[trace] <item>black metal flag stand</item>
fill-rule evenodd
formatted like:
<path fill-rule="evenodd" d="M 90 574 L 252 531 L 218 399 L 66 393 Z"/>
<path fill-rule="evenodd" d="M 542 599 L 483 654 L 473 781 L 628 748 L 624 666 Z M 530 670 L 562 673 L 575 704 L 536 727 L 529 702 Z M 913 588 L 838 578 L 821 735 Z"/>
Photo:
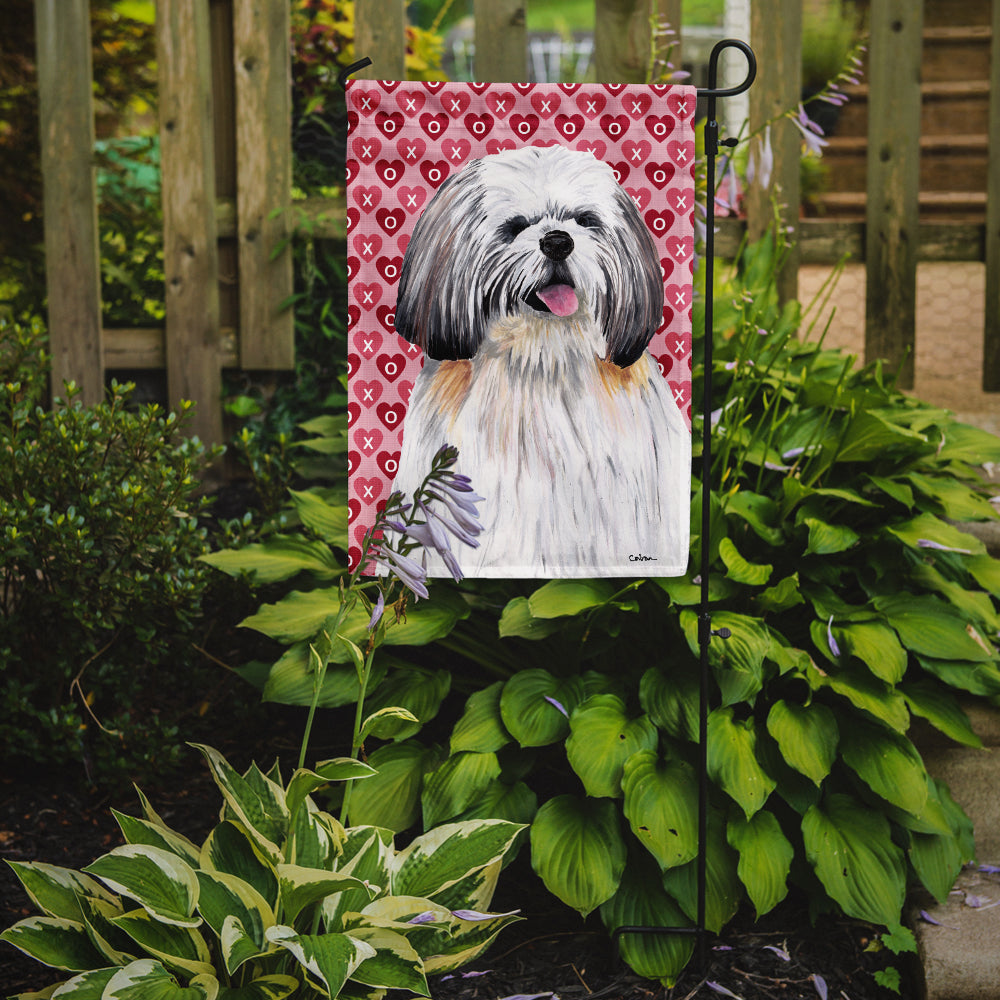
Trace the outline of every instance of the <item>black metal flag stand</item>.
<path fill-rule="evenodd" d="M 714 46 L 709 59 L 708 88 L 698 89 L 697 96 L 707 100 L 707 118 L 704 130 L 704 140 L 707 170 L 705 261 L 705 277 L 703 419 L 700 605 L 698 619 L 698 637 L 700 653 L 698 850 L 697 865 L 697 918 L 695 927 L 669 927 L 638 925 L 621 926 L 612 933 L 616 944 L 623 934 L 696 934 L 699 967 L 704 970 L 706 966 L 706 926 L 708 778 L 707 771 L 707 725 L 710 677 L 708 655 L 711 637 L 728 638 L 729 629 L 712 630 L 709 606 L 710 518 L 711 430 L 714 258 L 716 159 L 722 145 L 735 146 L 739 140 L 734 138 L 720 139 L 715 105 L 718 98 L 736 96 L 748 90 L 756 76 L 756 58 L 748 43 L 735 39 L 724 39 Z M 718 62 L 721 54 L 727 47 L 743 51 L 748 64 L 748 71 L 743 83 L 731 88 L 717 88 Z M 371 64 L 371 60 L 365 57 L 340 71 L 338 80 L 342 88 L 348 77 Z"/>

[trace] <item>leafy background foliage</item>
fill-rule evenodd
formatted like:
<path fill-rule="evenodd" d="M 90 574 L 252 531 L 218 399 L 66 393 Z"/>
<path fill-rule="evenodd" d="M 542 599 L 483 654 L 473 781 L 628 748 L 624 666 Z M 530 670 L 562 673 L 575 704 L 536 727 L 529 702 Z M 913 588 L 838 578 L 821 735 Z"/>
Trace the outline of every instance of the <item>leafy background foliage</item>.
<path fill-rule="evenodd" d="M 973 848 L 970 823 L 942 785 L 928 776 L 909 734 L 917 716 L 963 745 L 979 745 L 958 699 L 1000 694 L 997 647 L 1000 563 L 954 522 L 995 517 L 975 465 L 1000 458 L 1000 441 L 900 393 L 878 363 L 860 368 L 813 336 L 797 302 L 779 309 L 772 279 L 783 248 L 767 239 L 746 249 L 738 266 L 718 280 L 715 339 L 711 537 L 700 538 L 699 419 L 695 419 L 692 568 L 708 543 L 713 627 L 732 631 L 710 643 L 708 927 L 719 931 L 744 901 L 766 914 L 795 886 L 807 891 L 814 912 L 835 909 L 906 935 L 899 920 L 907 884 L 915 881 L 943 899 Z M 436 583 L 431 601 L 418 604 L 385 637 L 393 647 L 368 691 L 418 717 L 368 746 L 378 775 L 357 788 L 351 814 L 396 830 L 482 815 L 529 823 L 532 864 L 551 892 L 584 915 L 596 910 L 609 928 L 638 923 L 690 924 L 696 918 L 696 793 L 700 582 L 692 572 L 676 579 Z M 244 622 L 289 646 L 279 662 L 246 668 L 267 699 L 304 704 L 312 692 L 305 650 L 334 601 L 345 541 L 340 530 L 326 531 L 296 493 L 292 504 L 303 526 L 239 551 L 206 557 L 225 571 L 291 582 L 291 590 Z M 637 972 L 670 982 L 690 956 L 690 943 L 667 937 L 623 942 L 623 953 Z M 350 705 L 356 687 L 347 651 L 335 649 L 321 698 L 326 706 Z M 460 691 L 468 697 L 443 746 L 437 715 Z M 347 429 L 333 424 L 324 428 L 343 439 Z"/>

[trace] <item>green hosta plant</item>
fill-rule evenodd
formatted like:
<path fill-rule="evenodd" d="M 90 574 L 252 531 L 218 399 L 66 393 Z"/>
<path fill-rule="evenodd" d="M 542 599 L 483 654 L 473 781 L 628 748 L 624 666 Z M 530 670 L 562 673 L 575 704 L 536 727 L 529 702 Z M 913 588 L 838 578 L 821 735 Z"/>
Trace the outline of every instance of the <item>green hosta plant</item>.
<path fill-rule="evenodd" d="M 80 871 L 39 863 L 12 862 L 11 866 L 41 913 L 7 928 L 0 937 L 45 964 L 70 975 L 53 995 L 72 1000 L 279 1000 L 284 997 L 379 998 L 396 988 L 428 997 L 427 975 L 453 969 L 476 957 L 516 915 L 487 913 L 502 862 L 522 827 L 500 820 L 448 823 L 397 850 L 390 831 L 372 826 L 345 827 L 313 802 L 312 793 L 330 782 L 370 779 L 374 769 L 350 757 L 297 769 L 286 785 L 275 767 L 266 774 L 255 765 L 241 775 L 215 750 L 201 746 L 225 804 L 219 822 L 200 846 L 168 827 L 140 793 L 143 818 L 115 814 L 127 842 Z"/>

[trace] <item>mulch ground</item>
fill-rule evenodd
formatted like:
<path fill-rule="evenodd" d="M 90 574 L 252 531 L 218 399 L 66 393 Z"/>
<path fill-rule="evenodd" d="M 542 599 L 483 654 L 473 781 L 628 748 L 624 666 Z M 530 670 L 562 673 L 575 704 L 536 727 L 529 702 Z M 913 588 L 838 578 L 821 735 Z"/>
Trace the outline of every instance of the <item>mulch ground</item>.
<path fill-rule="evenodd" d="M 685 1000 L 731 996 L 754 1000 L 828 997 L 832 1000 L 886 1000 L 893 995 L 875 984 L 873 973 L 893 964 L 903 973 L 902 997 L 916 996 L 918 992 L 904 963 L 885 952 L 866 950 L 873 940 L 872 928 L 853 921 L 825 918 L 812 927 L 802 901 L 788 901 L 756 925 L 750 914 L 740 914 L 720 937 L 705 941 L 706 968 L 689 967 L 672 990 L 634 975 L 616 956 L 595 915 L 585 922 L 546 893 L 523 855 L 502 876 L 493 908 L 502 911 L 519 908 L 526 919 L 501 933 L 494 946 L 470 967 L 449 978 L 431 977 L 434 1000 L 496 1000 L 507 997 L 558 997 L 564 1000 Z M 0 859 L 36 860 L 78 869 L 123 841 L 110 808 L 139 815 L 135 794 L 124 791 L 111 796 L 88 789 L 71 776 L 7 775 L 0 779 Z M 207 833 L 217 817 L 219 796 L 199 756 L 192 751 L 192 766 L 148 793 L 164 821 L 197 841 Z M 61 978 L 6 944 L 0 944 L 0 996 L 41 988 Z M 8 926 L 34 912 L 8 866 L 0 865 L 0 927 Z M 238 764 L 242 758 L 239 745 L 219 745 Z"/>

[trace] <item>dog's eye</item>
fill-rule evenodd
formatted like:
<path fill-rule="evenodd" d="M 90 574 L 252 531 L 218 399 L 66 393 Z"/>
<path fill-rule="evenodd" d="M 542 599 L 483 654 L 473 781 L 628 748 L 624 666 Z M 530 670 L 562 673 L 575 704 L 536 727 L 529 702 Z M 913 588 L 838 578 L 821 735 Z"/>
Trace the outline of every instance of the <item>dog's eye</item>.
<path fill-rule="evenodd" d="M 577 224 L 584 228 L 596 229 L 601 227 L 601 220 L 598 214 L 592 211 L 585 211 L 574 217 Z"/>
<path fill-rule="evenodd" d="M 509 243 L 513 241 L 517 236 L 528 228 L 530 224 L 528 220 L 522 216 L 516 216 L 506 221 L 500 228 L 500 235 L 504 242 Z"/>

